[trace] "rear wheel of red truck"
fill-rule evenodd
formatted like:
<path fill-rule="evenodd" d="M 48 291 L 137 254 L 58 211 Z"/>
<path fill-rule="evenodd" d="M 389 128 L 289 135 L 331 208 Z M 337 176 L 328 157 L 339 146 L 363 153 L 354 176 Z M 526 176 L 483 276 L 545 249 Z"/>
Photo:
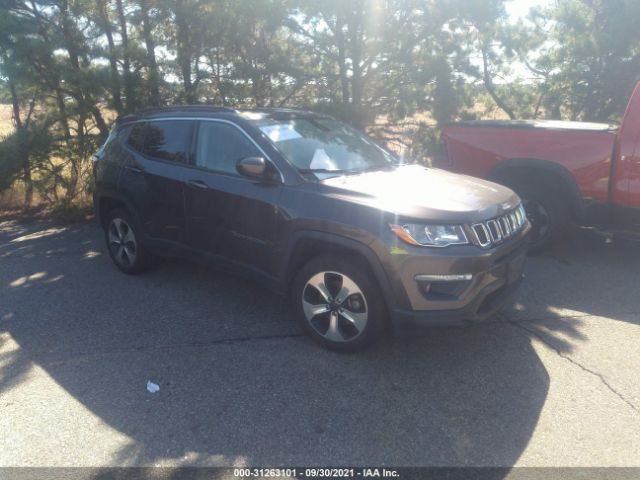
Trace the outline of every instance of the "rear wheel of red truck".
<path fill-rule="evenodd" d="M 570 224 L 570 216 L 568 207 L 560 192 L 554 189 L 554 185 L 547 185 L 541 182 L 525 183 L 521 182 L 508 182 L 507 186 L 511 188 L 520 196 L 528 218 L 532 227 L 529 251 L 534 252 L 539 252 L 562 240 Z"/>

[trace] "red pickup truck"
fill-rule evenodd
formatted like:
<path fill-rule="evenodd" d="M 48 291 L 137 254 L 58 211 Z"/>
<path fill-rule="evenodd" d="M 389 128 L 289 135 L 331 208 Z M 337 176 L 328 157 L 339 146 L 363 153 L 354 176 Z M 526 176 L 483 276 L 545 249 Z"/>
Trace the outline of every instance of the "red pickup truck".
<path fill-rule="evenodd" d="M 620 126 L 608 124 L 558 121 L 523 120 L 505 121 L 468 121 L 451 124 L 444 129 L 441 136 L 442 150 L 434 159 L 434 166 L 492 180 L 510 187 L 522 197 L 528 217 L 533 225 L 531 248 L 539 250 L 560 239 L 570 223 L 594 226 L 612 231 L 640 232 L 640 82 L 632 94 Z"/>

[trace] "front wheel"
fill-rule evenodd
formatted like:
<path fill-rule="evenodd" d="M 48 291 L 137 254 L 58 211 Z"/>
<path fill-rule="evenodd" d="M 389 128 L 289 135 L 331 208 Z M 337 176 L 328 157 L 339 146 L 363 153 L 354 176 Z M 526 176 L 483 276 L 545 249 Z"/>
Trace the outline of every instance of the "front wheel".
<path fill-rule="evenodd" d="M 362 349 L 378 338 L 386 315 L 386 310 L 377 286 L 366 268 L 346 260 L 329 257 L 321 257 L 311 261 L 302 268 L 294 280 L 292 288 L 292 298 L 294 309 L 304 329 L 316 342 L 329 349 L 344 352 L 354 352 Z"/>

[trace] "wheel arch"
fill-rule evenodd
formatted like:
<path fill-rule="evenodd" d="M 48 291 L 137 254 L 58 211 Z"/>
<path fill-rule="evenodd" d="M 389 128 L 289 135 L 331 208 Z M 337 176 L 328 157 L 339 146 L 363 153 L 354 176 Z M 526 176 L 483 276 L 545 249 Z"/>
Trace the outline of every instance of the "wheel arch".
<path fill-rule="evenodd" d="M 569 170 L 564 166 L 554 162 L 547 160 L 532 158 L 513 158 L 499 162 L 489 173 L 488 179 L 501 184 L 507 184 L 509 180 L 513 179 L 524 178 L 528 181 L 532 181 L 533 178 L 556 183 L 562 196 L 567 200 L 571 217 L 575 220 L 580 221 L 584 218 L 585 208 L 582 194 L 575 179 Z"/>
<path fill-rule="evenodd" d="M 388 311 L 392 309 L 395 303 L 390 282 L 380 262 L 371 248 L 367 245 L 356 240 L 329 233 L 313 231 L 296 231 L 289 245 L 283 264 L 286 293 L 289 296 L 293 280 L 300 268 L 314 258 L 325 255 L 348 256 L 366 267 L 374 277 L 382 294 Z"/>
<path fill-rule="evenodd" d="M 102 227 L 107 228 L 105 223 L 109 212 L 116 208 L 120 208 L 126 211 L 133 216 L 137 222 L 139 219 L 131 203 L 124 197 L 116 192 L 106 192 L 96 196 L 94 202 L 94 206 L 97 220 Z"/>

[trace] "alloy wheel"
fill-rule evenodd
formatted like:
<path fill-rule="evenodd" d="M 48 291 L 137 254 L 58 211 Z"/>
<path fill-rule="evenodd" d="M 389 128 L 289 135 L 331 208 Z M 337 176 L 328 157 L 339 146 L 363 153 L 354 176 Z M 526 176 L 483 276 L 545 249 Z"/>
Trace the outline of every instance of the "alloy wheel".
<path fill-rule="evenodd" d="M 305 316 L 310 325 L 319 335 L 332 342 L 345 342 L 353 340 L 361 334 L 366 327 L 368 319 L 368 307 L 364 294 L 358 285 L 350 278 L 342 273 L 331 271 L 323 271 L 312 276 L 305 285 L 302 292 L 302 305 Z"/>
<path fill-rule="evenodd" d="M 126 268 L 134 264 L 137 256 L 137 245 L 135 236 L 129 224 L 121 218 L 115 218 L 109 223 L 108 232 L 109 247 L 114 259 L 122 266 Z"/>

